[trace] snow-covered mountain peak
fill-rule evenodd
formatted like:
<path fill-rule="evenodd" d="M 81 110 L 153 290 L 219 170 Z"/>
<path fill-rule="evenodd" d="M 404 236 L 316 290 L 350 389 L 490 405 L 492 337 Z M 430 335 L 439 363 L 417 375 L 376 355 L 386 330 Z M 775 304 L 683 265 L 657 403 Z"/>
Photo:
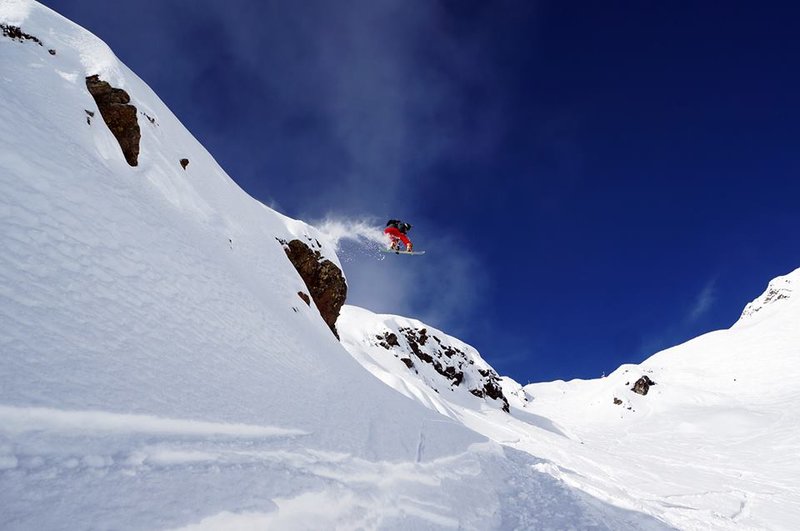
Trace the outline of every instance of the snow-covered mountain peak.
<path fill-rule="evenodd" d="M 753 321 L 756 316 L 764 316 L 779 308 L 787 306 L 790 300 L 793 305 L 797 296 L 792 294 L 800 287 L 800 267 L 789 274 L 777 277 L 769 282 L 766 290 L 758 297 L 748 304 L 744 309 L 737 323 L 747 323 Z"/>

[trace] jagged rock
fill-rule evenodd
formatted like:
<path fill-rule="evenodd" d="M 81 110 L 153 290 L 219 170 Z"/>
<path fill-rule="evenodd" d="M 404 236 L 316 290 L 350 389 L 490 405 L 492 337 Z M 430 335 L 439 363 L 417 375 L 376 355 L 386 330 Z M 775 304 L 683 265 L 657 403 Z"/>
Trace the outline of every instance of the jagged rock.
<path fill-rule="evenodd" d="M 622 400 L 616 397 L 614 397 L 613 402 L 616 405 L 620 405 L 624 402 Z"/>
<path fill-rule="evenodd" d="M 401 328 L 400 330 L 404 335 L 409 346 L 416 357 L 425 362 L 433 366 L 437 373 L 451 381 L 451 385 L 456 386 L 462 382 L 464 377 L 463 372 L 458 370 L 453 366 L 444 367 L 439 361 L 420 348 L 427 342 L 428 338 L 426 329 L 421 329 Z"/>
<path fill-rule="evenodd" d="M 185 158 L 184 158 L 179 161 L 183 169 L 185 170 L 189 163 L 189 160 Z"/>
<path fill-rule="evenodd" d="M 474 395 L 480 397 L 488 397 L 494 400 L 500 400 L 503 404 L 502 410 L 510 413 L 510 407 L 508 402 L 502 391 L 502 390 L 496 378 L 492 378 L 487 382 L 485 383 L 483 389 L 474 389 L 469 391 Z"/>
<path fill-rule="evenodd" d="M 389 350 L 393 347 L 399 346 L 397 335 L 391 332 L 387 332 L 383 335 L 378 335 L 376 336 L 379 341 L 379 345 L 388 350 Z"/>
<path fill-rule="evenodd" d="M 347 291 L 347 285 L 341 270 L 330 261 L 322 257 L 321 253 L 312 249 L 306 244 L 296 239 L 287 243 L 283 241 L 286 254 L 305 283 L 323 319 L 337 338 L 339 338 L 335 324 L 342 306 L 345 302 Z"/>
<path fill-rule="evenodd" d="M 631 389 L 634 392 L 641 395 L 645 395 L 649 392 L 649 388 L 655 384 L 647 375 L 643 375 L 640 379 L 636 381 L 634 385 Z"/>
<path fill-rule="evenodd" d="M 409 346 L 415 355 L 422 360 L 433 365 L 440 374 L 445 375 L 441 365 L 428 354 L 420 349 L 427 339 L 427 336 L 420 334 L 420 331 L 409 328 L 401 328 L 400 331 L 404 334 Z M 423 329 L 421 330 L 427 332 Z"/>
<path fill-rule="evenodd" d="M 310 299 L 309 295 L 299 290 L 298 295 L 309 307 L 310 305 Z"/>
<path fill-rule="evenodd" d="M 26 40 L 30 40 L 42 46 L 43 46 L 42 41 L 36 37 L 22 31 L 20 27 L 4 24 L 0 24 L 0 28 L 3 36 L 19 42 L 22 42 Z M 54 50 L 51 50 L 51 55 L 55 54 Z"/>
<path fill-rule="evenodd" d="M 418 335 L 417 339 L 419 343 L 419 345 L 424 346 L 428 340 L 427 329 L 423 328 L 418 331 Z"/>
<path fill-rule="evenodd" d="M 407 349 L 422 362 L 431 366 L 438 374 L 447 379 L 451 388 L 460 386 L 465 380 L 465 367 L 475 364 L 465 352 L 454 346 L 444 344 L 442 340 L 434 335 L 429 335 L 428 330 L 424 328 L 403 327 L 398 330 L 403 336 L 407 345 Z M 510 408 L 507 398 L 504 396 L 498 375 L 490 369 L 477 369 L 480 378 L 477 383 L 474 373 L 470 384 L 479 386 L 468 390 L 470 393 L 479 398 L 488 398 L 502 402 L 503 411 L 509 412 Z M 397 336 L 393 333 L 387 331 L 382 335 L 377 335 L 378 344 L 388 350 L 394 347 L 400 347 Z M 399 358 L 411 369 L 415 366 L 410 358 Z M 429 343 L 430 338 L 434 341 Z"/>
<path fill-rule="evenodd" d="M 795 288 L 792 275 L 785 275 L 776 278 L 769 282 L 768 286 L 765 292 L 760 296 L 748 304 L 747 304 L 742 313 L 739 320 L 743 321 L 754 316 L 765 308 L 770 307 L 779 301 L 791 299 Z"/>
<path fill-rule="evenodd" d="M 97 104 L 102 117 L 112 133 L 119 143 L 126 160 L 130 166 L 138 166 L 139 145 L 141 134 L 137 119 L 137 112 L 136 107 L 130 104 L 130 98 L 126 91 L 113 87 L 107 82 L 101 80 L 97 74 L 86 78 L 87 88 Z"/>

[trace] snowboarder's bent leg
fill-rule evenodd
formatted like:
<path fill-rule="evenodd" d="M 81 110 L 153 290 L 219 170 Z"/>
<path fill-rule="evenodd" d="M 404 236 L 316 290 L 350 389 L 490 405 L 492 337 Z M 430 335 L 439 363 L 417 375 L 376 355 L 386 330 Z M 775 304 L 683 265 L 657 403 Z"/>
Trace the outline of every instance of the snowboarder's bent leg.
<path fill-rule="evenodd" d="M 398 229 L 394 227 L 387 227 L 384 231 L 391 239 L 393 244 L 396 244 L 397 240 L 402 241 L 405 245 L 407 251 L 410 251 L 412 247 L 411 243 L 407 236 Z"/>

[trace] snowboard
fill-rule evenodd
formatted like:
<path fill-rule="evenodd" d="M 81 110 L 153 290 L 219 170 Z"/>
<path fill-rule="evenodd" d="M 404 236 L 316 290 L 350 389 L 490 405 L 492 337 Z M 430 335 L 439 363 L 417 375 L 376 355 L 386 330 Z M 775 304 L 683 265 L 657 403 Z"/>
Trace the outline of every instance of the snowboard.
<path fill-rule="evenodd" d="M 399 254 L 414 255 L 421 255 L 425 254 L 425 251 L 407 251 L 388 249 L 381 249 L 382 252 L 387 253 Z"/>

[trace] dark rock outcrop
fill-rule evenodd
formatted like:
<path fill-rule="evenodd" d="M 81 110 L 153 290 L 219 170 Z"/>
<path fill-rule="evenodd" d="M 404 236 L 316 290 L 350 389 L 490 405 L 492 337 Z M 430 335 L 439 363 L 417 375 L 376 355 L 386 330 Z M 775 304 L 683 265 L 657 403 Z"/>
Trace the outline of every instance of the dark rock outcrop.
<path fill-rule="evenodd" d="M 189 160 L 186 158 L 180 159 L 180 164 L 184 170 L 185 170 L 188 165 L 189 165 Z"/>
<path fill-rule="evenodd" d="M 465 371 L 472 371 L 470 379 L 470 393 L 479 398 L 488 398 L 501 402 L 503 411 L 510 412 L 510 407 L 500 385 L 500 378 L 493 370 L 469 368 L 475 363 L 464 351 L 452 345 L 446 345 L 441 339 L 434 335 L 430 335 L 426 328 L 403 327 L 398 329 L 408 347 L 401 345 L 397 335 L 389 331 L 376 336 L 378 345 L 388 350 L 395 348 L 405 352 L 409 352 L 421 362 L 430 366 L 440 375 L 445 378 L 451 388 L 455 388 L 464 384 L 466 378 Z M 416 370 L 417 365 L 411 357 L 401 356 L 398 358 L 410 369 Z M 435 386 L 434 390 L 439 391 Z"/>
<path fill-rule="evenodd" d="M 0 24 L 0 30 L 3 36 L 19 42 L 24 42 L 25 40 L 29 40 L 43 46 L 42 41 L 36 37 L 22 31 L 20 27 L 4 24 Z M 51 50 L 51 55 L 55 54 L 55 50 Z"/>
<path fill-rule="evenodd" d="M 503 404 L 503 410 L 509 412 L 510 410 L 508 402 L 502 391 L 499 381 L 499 376 L 492 371 L 484 370 L 479 369 L 479 373 L 486 379 L 482 390 L 478 390 L 481 394 L 476 394 L 475 390 L 471 391 L 477 396 L 487 396 L 492 399 L 501 401 Z"/>
<path fill-rule="evenodd" d="M 43 46 L 43 42 L 38 38 L 23 31 L 20 27 L 4 24 L 0 24 L 0 32 L 2 32 L 2 36 L 6 37 L 18 42 L 31 41 L 38 44 L 39 46 Z M 48 49 L 48 53 L 53 56 L 57 54 L 55 49 Z"/>
<path fill-rule="evenodd" d="M 454 374 L 448 375 L 444 370 L 441 364 L 429 354 L 421 349 L 427 341 L 427 330 L 423 329 L 419 330 L 410 328 L 401 328 L 400 331 L 404 335 L 409 346 L 414 354 L 423 361 L 432 365 L 438 373 L 452 380 L 456 377 Z"/>
<path fill-rule="evenodd" d="M 113 87 L 108 83 L 99 79 L 97 75 L 86 77 L 87 88 L 97 104 L 103 118 L 112 133 L 119 143 L 126 160 L 130 166 L 138 166 L 139 145 L 141 134 L 137 119 L 137 108 L 130 104 L 130 97 L 124 90 Z"/>
<path fill-rule="evenodd" d="M 634 392 L 641 395 L 647 395 L 651 386 L 656 385 L 647 375 L 643 375 L 640 379 L 636 381 L 631 389 Z"/>
<path fill-rule="evenodd" d="M 322 257 L 320 252 L 312 249 L 306 244 L 296 239 L 288 242 L 283 242 L 286 254 L 305 283 L 323 319 L 337 338 L 339 337 L 335 324 L 346 298 L 347 290 L 347 285 L 341 270 L 330 261 Z"/>
<path fill-rule="evenodd" d="M 301 291 L 298 291 L 298 295 L 309 307 L 310 305 L 310 299 L 309 295 Z"/>
<path fill-rule="evenodd" d="M 376 336 L 379 341 L 379 345 L 388 350 L 394 347 L 399 346 L 397 335 L 391 332 L 387 332 L 383 335 L 378 335 Z"/>

